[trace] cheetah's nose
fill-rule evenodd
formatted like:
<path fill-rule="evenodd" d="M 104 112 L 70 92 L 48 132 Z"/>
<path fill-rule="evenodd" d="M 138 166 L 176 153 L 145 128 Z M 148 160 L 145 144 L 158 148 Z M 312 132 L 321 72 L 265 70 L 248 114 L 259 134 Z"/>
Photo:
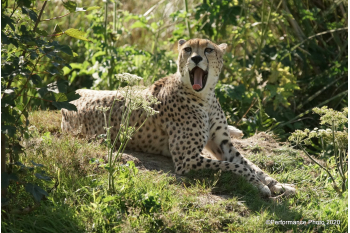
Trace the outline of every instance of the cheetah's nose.
<path fill-rule="evenodd" d="M 195 62 L 196 65 L 201 61 L 203 60 L 202 57 L 197 55 L 198 56 L 191 57 L 191 59 L 194 63 Z"/>

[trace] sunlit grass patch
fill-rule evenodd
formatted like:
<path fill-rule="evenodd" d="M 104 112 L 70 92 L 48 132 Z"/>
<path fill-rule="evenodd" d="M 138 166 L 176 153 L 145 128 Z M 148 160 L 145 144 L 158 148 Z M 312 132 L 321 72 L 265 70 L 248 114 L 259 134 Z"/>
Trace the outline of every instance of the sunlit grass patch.
<path fill-rule="evenodd" d="M 54 110 L 56 111 L 51 110 L 53 111 L 33 111 L 29 113 L 29 120 L 31 125 L 36 126 L 37 129 L 41 132 L 52 132 L 50 133 L 56 132 L 60 132 L 61 124 L 61 118 L 62 118 L 61 114 L 59 110 Z"/>

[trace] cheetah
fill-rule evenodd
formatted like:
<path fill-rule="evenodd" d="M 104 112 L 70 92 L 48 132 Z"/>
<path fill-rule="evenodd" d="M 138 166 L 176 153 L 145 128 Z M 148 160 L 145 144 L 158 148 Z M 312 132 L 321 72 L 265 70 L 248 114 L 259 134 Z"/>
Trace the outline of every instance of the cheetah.
<path fill-rule="evenodd" d="M 282 184 L 273 179 L 245 157 L 233 146 L 230 136 L 242 136 L 241 131 L 228 125 L 223 111 L 215 95 L 214 89 L 223 65 L 223 55 L 227 47 L 225 43 L 218 45 L 206 39 L 191 39 L 187 41 L 182 39 L 177 42 L 179 53 L 177 63 L 178 68 L 176 73 L 161 79 L 156 82 L 140 94 L 146 98 L 151 94 L 161 102 L 151 107 L 160 112 L 148 118 L 144 125 L 136 132 L 128 143 L 127 149 L 149 153 L 159 154 L 171 157 L 175 166 L 176 174 L 184 174 L 191 170 L 210 169 L 229 171 L 235 174 L 242 176 L 249 182 L 258 188 L 263 196 L 270 197 L 275 194 L 290 195 L 295 193 L 295 188 L 289 184 Z M 115 103 L 112 112 L 111 122 L 112 126 L 111 137 L 115 138 L 119 130 L 121 119 L 121 109 L 125 104 L 121 95 L 116 91 L 98 91 L 82 89 L 76 91 L 81 97 L 71 102 L 77 107 L 77 111 L 61 110 L 62 116 L 62 122 L 61 126 L 63 132 L 75 132 L 79 129 L 80 134 L 90 137 L 105 133 L 103 113 L 96 109 L 101 106 L 111 106 L 114 98 L 119 99 Z M 146 119 L 142 109 L 133 111 L 130 120 L 130 125 L 137 127 Z M 212 154 L 214 158 L 207 158 L 200 154 L 205 147 Z"/>

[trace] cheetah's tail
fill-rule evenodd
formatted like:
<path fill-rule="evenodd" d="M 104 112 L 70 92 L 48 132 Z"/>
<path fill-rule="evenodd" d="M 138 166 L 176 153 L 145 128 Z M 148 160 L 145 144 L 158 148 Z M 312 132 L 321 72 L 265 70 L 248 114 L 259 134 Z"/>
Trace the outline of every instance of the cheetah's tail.
<path fill-rule="evenodd" d="M 228 129 L 230 136 L 234 137 L 235 138 L 242 138 L 244 135 L 242 131 L 233 126 L 229 125 L 228 124 Z"/>

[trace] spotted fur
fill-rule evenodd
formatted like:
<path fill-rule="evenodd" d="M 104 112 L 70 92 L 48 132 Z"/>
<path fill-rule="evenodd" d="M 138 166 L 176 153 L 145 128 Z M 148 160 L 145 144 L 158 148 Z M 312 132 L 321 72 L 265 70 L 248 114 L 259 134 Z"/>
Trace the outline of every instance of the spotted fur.
<path fill-rule="evenodd" d="M 149 95 L 156 96 L 161 103 L 152 107 L 160 113 L 148 119 L 144 125 L 133 137 L 128 144 L 128 149 L 171 156 L 175 166 L 176 173 L 183 174 L 193 170 L 203 169 L 203 168 L 227 171 L 243 176 L 260 190 L 263 195 L 269 196 L 273 193 L 286 193 L 291 194 L 296 191 L 291 185 L 281 184 L 269 176 L 238 152 L 234 147 L 231 141 L 230 135 L 241 136 L 241 132 L 235 128 L 228 125 L 223 111 L 215 96 L 214 89 L 223 65 L 223 55 L 226 48 L 226 44 L 217 45 L 207 39 L 192 39 L 188 41 L 180 40 L 178 47 L 179 51 L 177 72 L 156 82 L 142 93 L 145 98 Z M 117 91 L 105 91 L 79 90 L 76 92 L 82 96 L 77 100 L 71 102 L 77 106 L 78 112 L 62 109 L 62 130 L 69 132 L 78 132 L 89 137 L 105 133 L 103 115 L 96 107 L 100 106 L 111 106 L 114 96 L 118 99 L 115 103 L 112 114 L 112 138 L 116 137 L 120 125 L 122 109 L 125 103 Z M 192 88 L 189 72 L 196 66 L 208 71 L 207 81 L 202 90 L 196 91 Z M 131 125 L 138 127 L 145 118 L 142 110 L 133 111 L 130 121 Z M 209 159 L 201 155 L 203 148 L 209 150 L 216 159 Z M 197 65 L 192 57 L 200 56 L 202 59 Z"/>

